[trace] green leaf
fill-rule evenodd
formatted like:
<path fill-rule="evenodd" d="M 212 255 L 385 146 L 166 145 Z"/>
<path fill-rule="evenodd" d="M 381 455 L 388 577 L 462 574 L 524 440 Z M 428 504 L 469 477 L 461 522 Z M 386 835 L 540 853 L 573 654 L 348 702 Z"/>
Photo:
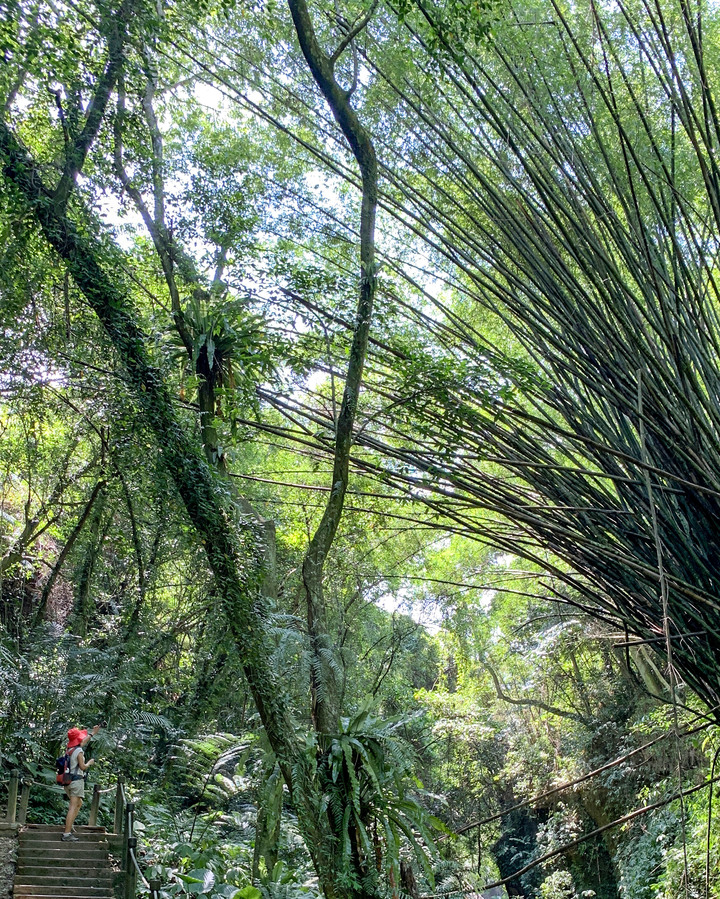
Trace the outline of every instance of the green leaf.
<path fill-rule="evenodd" d="M 241 899 L 262 899 L 262 895 L 260 891 L 254 886 L 249 885 L 243 888 L 235 895 Z"/>

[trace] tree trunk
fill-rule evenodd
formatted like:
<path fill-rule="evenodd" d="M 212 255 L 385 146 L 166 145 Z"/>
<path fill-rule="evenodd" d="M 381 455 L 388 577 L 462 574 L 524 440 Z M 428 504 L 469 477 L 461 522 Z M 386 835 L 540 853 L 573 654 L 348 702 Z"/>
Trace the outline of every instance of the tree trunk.
<path fill-rule="evenodd" d="M 260 878 L 260 862 L 264 859 L 266 871 L 271 874 L 278 860 L 283 791 L 283 782 L 278 766 L 276 765 L 265 780 L 259 796 L 252 870 L 252 883 L 256 884 Z"/>
<path fill-rule="evenodd" d="M 271 653 L 264 627 L 264 606 L 259 586 L 262 579 L 262 561 L 253 529 L 248 527 L 236 535 L 231 529 L 232 511 L 225 506 L 224 491 L 218 490 L 208 467 L 174 417 L 170 396 L 158 371 L 150 363 L 142 333 L 134 320 L 126 294 L 109 276 L 100 260 L 108 249 L 89 235 L 81 235 L 44 186 L 36 164 L 5 123 L 0 121 L 0 158 L 6 184 L 39 224 L 49 244 L 64 261 L 78 287 L 99 318 L 126 369 L 140 409 L 157 442 L 166 465 L 207 556 L 220 599 L 219 609 L 225 616 L 265 731 L 296 806 L 299 826 L 327 899 L 346 894 L 329 859 L 334 841 L 327 817 L 323 810 L 315 762 L 304 749 L 304 741 L 298 741 L 288 703 L 270 663 Z"/>
<path fill-rule="evenodd" d="M 85 638 L 92 607 L 91 598 L 91 586 L 94 569 L 101 543 L 100 526 L 105 509 L 106 491 L 103 487 L 95 503 L 90 521 L 88 543 L 81 563 L 75 579 L 76 583 L 76 597 L 72 623 L 74 632 Z"/>
<path fill-rule="evenodd" d="M 376 289 L 375 242 L 375 224 L 378 192 L 376 155 L 372 141 L 349 102 L 352 91 L 342 90 L 334 75 L 334 65 L 341 52 L 341 47 L 331 56 L 327 55 L 318 42 L 305 0 L 288 0 L 289 5 L 301 48 L 312 74 L 352 150 L 361 172 L 362 190 L 360 225 L 360 264 L 358 304 L 343 398 L 336 426 L 335 448 L 331 490 L 322 519 L 310 543 L 302 567 L 302 581 L 307 607 L 308 628 L 313 656 L 311 671 L 312 715 L 315 728 L 320 733 L 336 732 L 340 708 L 340 693 L 333 641 L 329 631 L 328 613 L 323 591 L 324 566 L 339 527 L 349 480 L 349 461 Z"/>
<path fill-rule="evenodd" d="M 43 588 L 41 596 L 33 618 L 33 627 L 37 626 L 44 617 L 50 595 L 66 559 L 79 536 L 99 496 L 105 485 L 105 481 L 99 481 L 96 485 L 82 512 L 80 517 L 59 555 L 57 560 Z"/>

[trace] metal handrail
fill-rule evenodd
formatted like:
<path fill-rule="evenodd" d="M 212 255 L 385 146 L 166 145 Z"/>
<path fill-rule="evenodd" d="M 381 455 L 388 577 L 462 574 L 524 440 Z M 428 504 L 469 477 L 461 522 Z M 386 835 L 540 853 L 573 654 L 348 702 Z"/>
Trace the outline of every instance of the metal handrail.
<path fill-rule="evenodd" d="M 130 847 L 130 857 L 131 857 L 136 870 L 140 878 L 147 889 L 151 889 L 150 884 L 144 875 L 140 867 L 136 857 L 134 848 Z"/>

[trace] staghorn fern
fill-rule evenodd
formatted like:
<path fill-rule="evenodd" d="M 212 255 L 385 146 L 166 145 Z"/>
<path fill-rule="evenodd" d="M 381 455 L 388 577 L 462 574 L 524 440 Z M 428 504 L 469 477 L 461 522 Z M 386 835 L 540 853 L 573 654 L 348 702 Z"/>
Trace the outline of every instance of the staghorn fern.
<path fill-rule="evenodd" d="M 184 379 L 190 371 L 208 381 L 214 389 L 224 388 L 227 411 L 232 411 L 237 403 L 255 408 L 257 401 L 255 393 L 256 384 L 273 373 L 277 339 L 268 335 L 263 317 L 249 312 L 247 303 L 241 299 L 210 300 L 195 294 L 183 309 L 183 323 L 192 341 L 192 355 L 188 358 L 188 352 L 174 328 L 170 330 L 170 338 L 174 346 L 174 356 L 181 361 Z"/>

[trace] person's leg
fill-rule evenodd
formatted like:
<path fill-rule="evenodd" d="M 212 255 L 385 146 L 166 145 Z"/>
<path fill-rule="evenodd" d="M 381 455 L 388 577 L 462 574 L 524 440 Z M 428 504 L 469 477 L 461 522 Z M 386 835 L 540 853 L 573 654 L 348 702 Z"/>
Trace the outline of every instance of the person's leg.
<path fill-rule="evenodd" d="M 69 800 L 69 807 L 65 822 L 64 835 L 67 835 L 71 833 L 71 829 L 83 802 L 82 797 L 70 795 Z"/>

